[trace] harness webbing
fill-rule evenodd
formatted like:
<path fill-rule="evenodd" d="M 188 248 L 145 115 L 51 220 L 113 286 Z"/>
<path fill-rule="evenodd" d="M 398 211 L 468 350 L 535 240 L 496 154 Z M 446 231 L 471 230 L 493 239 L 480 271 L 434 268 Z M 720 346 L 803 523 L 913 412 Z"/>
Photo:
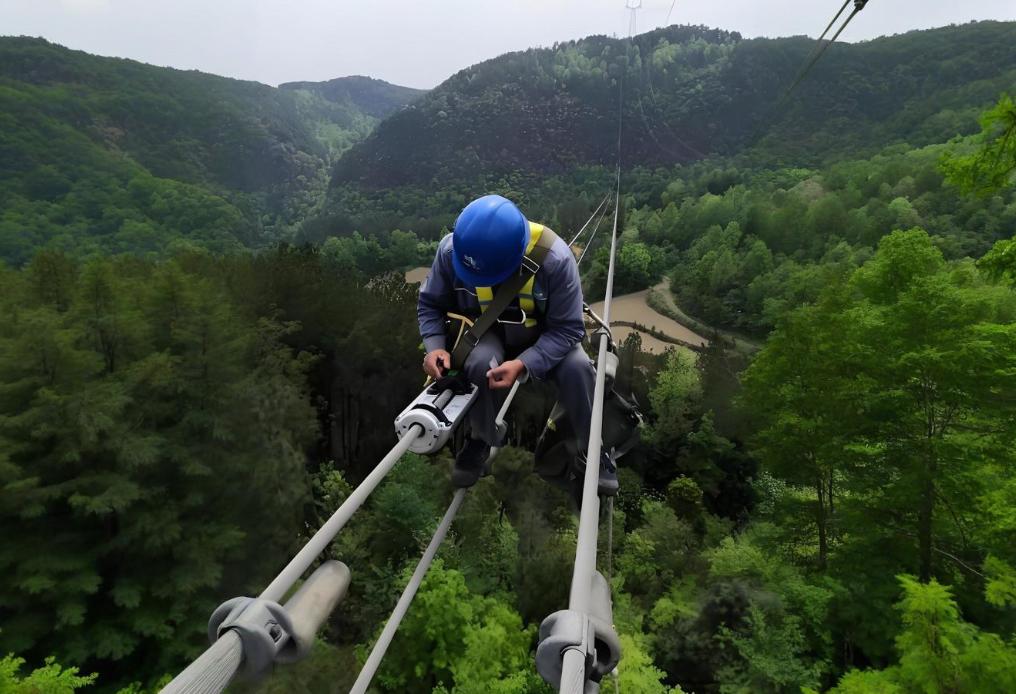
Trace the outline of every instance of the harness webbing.
<path fill-rule="evenodd" d="M 480 339 L 494 324 L 527 283 L 531 281 L 539 270 L 557 237 L 550 229 L 544 228 L 530 251 L 524 258 L 518 274 L 514 275 L 500 285 L 486 309 L 464 333 L 452 350 L 451 357 L 453 369 L 461 370 L 473 348 L 477 345 Z"/>

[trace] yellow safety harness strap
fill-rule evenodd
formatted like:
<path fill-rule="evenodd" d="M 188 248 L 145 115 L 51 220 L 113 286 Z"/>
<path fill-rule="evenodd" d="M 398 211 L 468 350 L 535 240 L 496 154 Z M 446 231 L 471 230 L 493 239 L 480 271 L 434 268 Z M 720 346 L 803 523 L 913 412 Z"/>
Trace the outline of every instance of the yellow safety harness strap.
<path fill-rule="evenodd" d="M 554 232 L 540 225 L 533 225 L 539 227 L 539 233 L 534 234 L 535 229 L 531 228 L 530 245 L 524 257 L 518 274 L 512 276 L 500 285 L 496 293 L 484 304 L 478 288 L 478 297 L 481 301 L 481 316 L 462 335 L 452 352 L 452 369 L 462 369 L 467 357 L 483 335 L 497 320 L 503 312 L 528 284 L 530 297 L 532 293 L 532 284 L 535 277 L 557 237 Z"/>

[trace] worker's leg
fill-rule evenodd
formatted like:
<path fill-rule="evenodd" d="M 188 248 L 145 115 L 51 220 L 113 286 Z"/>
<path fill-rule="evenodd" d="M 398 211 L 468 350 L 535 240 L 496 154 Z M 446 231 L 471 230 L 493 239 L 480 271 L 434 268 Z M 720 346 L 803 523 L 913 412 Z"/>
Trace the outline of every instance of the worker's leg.
<path fill-rule="evenodd" d="M 576 345 L 573 349 L 550 374 L 558 389 L 558 398 L 565 408 L 576 434 L 580 458 L 577 462 L 576 476 L 573 480 L 577 494 L 576 498 L 581 500 L 581 480 L 582 462 L 588 449 L 593 395 L 595 384 L 595 370 L 590 360 L 580 345 Z M 598 491 L 600 495 L 611 496 L 617 494 L 618 486 L 616 466 L 609 451 L 601 449 L 600 460 L 594 463 L 599 467 Z"/>
<path fill-rule="evenodd" d="M 595 377 L 595 370 L 590 360 L 580 345 L 575 345 L 571 352 L 548 374 L 558 388 L 558 398 L 564 407 L 576 434 L 579 450 L 585 452 L 588 446 L 589 433 Z"/>
<path fill-rule="evenodd" d="M 504 347 L 499 337 L 491 331 L 487 331 L 467 358 L 464 367 L 464 371 L 468 379 L 479 387 L 469 413 L 469 418 L 471 429 L 471 438 L 480 440 L 489 445 L 498 444 L 495 423 L 495 418 L 507 394 L 507 390 L 489 390 L 486 373 L 490 370 L 492 359 L 499 365 L 504 359 Z"/>

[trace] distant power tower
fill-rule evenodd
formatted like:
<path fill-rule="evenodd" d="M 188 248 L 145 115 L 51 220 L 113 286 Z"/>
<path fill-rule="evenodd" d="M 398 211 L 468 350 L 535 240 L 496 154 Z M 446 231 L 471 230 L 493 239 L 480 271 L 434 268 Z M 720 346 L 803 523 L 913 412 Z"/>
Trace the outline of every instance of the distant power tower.
<path fill-rule="evenodd" d="M 642 6 L 642 0 L 626 0 L 626 7 L 629 11 L 629 37 L 634 36 L 636 31 L 636 13 Z"/>

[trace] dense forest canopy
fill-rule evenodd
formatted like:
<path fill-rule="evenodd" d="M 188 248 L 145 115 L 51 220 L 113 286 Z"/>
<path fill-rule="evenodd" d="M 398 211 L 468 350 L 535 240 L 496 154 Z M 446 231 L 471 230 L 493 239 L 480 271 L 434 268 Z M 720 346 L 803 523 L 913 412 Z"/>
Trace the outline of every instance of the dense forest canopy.
<path fill-rule="evenodd" d="M 395 114 L 337 164 L 333 185 L 359 181 L 371 188 L 519 173 L 560 174 L 579 166 L 612 164 L 615 142 L 609 135 L 618 111 L 618 81 L 624 74 L 625 162 L 629 165 L 662 166 L 753 150 L 767 162 L 811 165 L 852 153 L 872 154 L 884 145 L 902 141 L 912 145 L 934 144 L 966 130 L 983 104 L 995 98 L 1016 79 L 1016 58 L 1011 49 L 1012 23 L 984 22 L 833 46 L 794 100 L 774 105 L 772 97 L 789 84 L 814 45 L 807 37 L 744 40 L 739 34 L 698 27 L 668 27 L 636 36 L 629 52 L 627 40 L 596 37 L 501 56 L 461 71 L 405 110 Z"/>
<path fill-rule="evenodd" d="M 318 203 L 326 188 L 329 164 L 384 117 L 418 96 L 418 91 L 359 77 L 273 88 L 266 85 L 72 51 L 40 39 L 2 37 L 0 45 L 0 259 L 19 264 L 28 260 L 33 249 L 44 245 L 111 251 L 162 251 L 176 238 L 223 250 L 236 245 L 261 246 L 289 238 L 293 227 Z"/>
<path fill-rule="evenodd" d="M 1011 692 L 1016 688 L 1016 125 L 1014 23 L 981 22 L 832 47 L 808 81 L 784 104 L 778 98 L 814 45 L 808 38 L 758 39 L 701 27 L 671 27 L 636 36 L 631 47 L 602 36 L 509 55 L 466 69 L 425 95 L 364 77 L 268 86 L 83 54 L 34 39 L 0 38 L 0 548 L 0 692 L 153 692 L 203 649 L 207 616 L 226 597 L 256 594 L 394 443 L 391 421 L 421 386 L 415 291 L 401 271 L 427 261 L 458 209 L 479 192 L 501 192 L 565 235 L 582 225 L 608 188 L 618 79 L 628 81 L 616 292 L 647 290 L 651 307 L 709 336 L 709 346 L 649 354 L 637 331 L 619 347 L 621 381 L 646 411 L 643 443 L 623 459 L 610 548 L 614 619 L 624 650 L 616 686 L 640 694 Z M 471 491 L 374 684 L 382 692 L 536 694 L 550 691 L 532 665 L 538 624 L 567 603 L 577 526 L 567 496 L 533 475 L 533 449 L 554 399 L 553 389 L 538 383 L 523 388 L 494 471 Z M 346 692 L 451 496 L 448 451 L 431 459 L 407 455 L 326 553 L 353 567 L 353 585 L 308 659 L 238 691 Z M 602 229 L 582 268 L 587 298 L 602 295 L 608 252 Z"/>

